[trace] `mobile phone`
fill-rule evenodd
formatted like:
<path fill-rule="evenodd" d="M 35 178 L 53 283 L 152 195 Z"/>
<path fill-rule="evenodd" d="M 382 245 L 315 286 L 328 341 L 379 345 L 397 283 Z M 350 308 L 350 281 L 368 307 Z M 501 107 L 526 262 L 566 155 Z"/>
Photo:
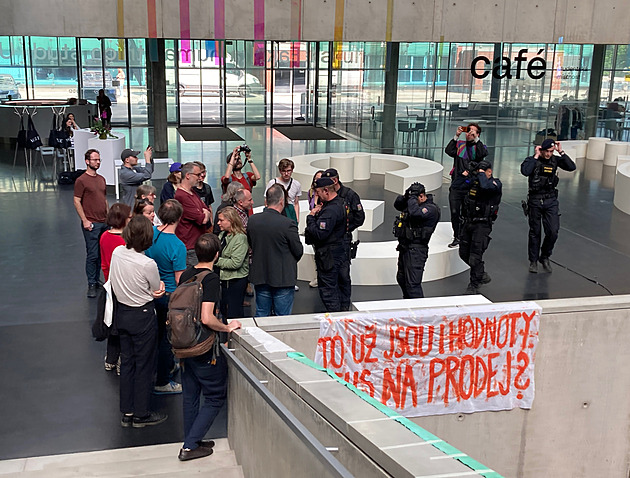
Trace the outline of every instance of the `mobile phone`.
<path fill-rule="evenodd" d="M 461 126 L 462 132 L 466 132 L 466 134 L 469 130 L 469 127 L 467 126 Z"/>

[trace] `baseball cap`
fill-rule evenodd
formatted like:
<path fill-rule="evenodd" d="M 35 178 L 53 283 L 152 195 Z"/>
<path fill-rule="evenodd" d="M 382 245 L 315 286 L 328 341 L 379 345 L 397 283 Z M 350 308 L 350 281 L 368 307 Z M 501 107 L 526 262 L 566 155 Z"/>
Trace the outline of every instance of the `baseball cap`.
<path fill-rule="evenodd" d="M 556 143 L 555 140 L 548 138 L 542 142 L 541 149 L 543 150 L 547 150 L 553 147 L 555 147 Z"/>
<path fill-rule="evenodd" d="M 334 182 L 329 177 L 325 177 L 323 176 L 321 177 L 315 181 L 314 185 L 316 189 L 319 188 L 326 187 L 334 185 Z"/>
<path fill-rule="evenodd" d="M 326 169 L 322 175 L 322 179 L 324 177 L 328 178 L 337 177 L 338 179 L 339 175 L 337 170 L 333 168 L 328 168 L 330 169 Z"/>
<path fill-rule="evenodd" d="M 131 157 L 138 157 L 141 153 L 140 151 L 136 151 L 129 149 L 124 149 L 121 153 L 121 159 L 123 162 L 126 158 Z"/>
<path fill-rule="evenodd" d="M 182 165 L 180 162 L 175 162 L 170 166 L 169 171 L 170 173 L 181 171 Z"/>

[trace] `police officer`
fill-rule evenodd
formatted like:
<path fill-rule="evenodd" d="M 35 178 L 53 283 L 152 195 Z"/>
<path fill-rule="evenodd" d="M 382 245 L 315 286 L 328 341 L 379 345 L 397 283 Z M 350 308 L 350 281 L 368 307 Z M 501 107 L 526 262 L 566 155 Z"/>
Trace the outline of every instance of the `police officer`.
<path fill-rule="evenodd" d="M 394 225 L 394 235 L 399 239 L 397 249 L 399 253 L 397 275 L 397 281 L 402 290 L 403 298 L 423 298 L 424 294 L 421 286 L 425 263 L 428 257 L 428 243 L 440 219 L 440 210 L 433 202 L 433 196 L 426 194 L 425 187 L 420 183 L 413 183 L 406 191 L 404 195 L 399 195 L 394 202 L 394 207 L 401 212 Z"/>
<path fill-rule="evenodd" d="M 502 184 L 500 180 L 492 176 L 492 165 L 487 161 L 481 161 L 478 165 L 476 170 L 471 172 L 472 177 L 469 189 L 464 199 L 460 213 L 463 219 L 460 232 L 459 254 L 462 260 L 470 266 L 470 282 L 465 293 L 476 294 L 480 285 L 489 283 L 491 279 L 484 269 L 483 255 L 491 239 L 492 224 L 496 219 L 502 194 Z"/>
<path fill-rule="evenodd" d="M 345 239 L 349 247 L 356 247 L 358 242 L 352 244 L 352 233 L 364 223 L 365 219 L 365 213 L 363 209 L 359 195 L 352 189 L 342 184 L 339 180 L 339 176 L 337 170 L 333 168 L 328 168 L 321 176 L 333 179 L 335 190 L 338 196 L 342 198 L 346 209 L 348 224 L 348 230 Z"/>
<path fill-rule="evenodd" d="M 314 248 L 318 285 L 320 297 L 327 311 L 345 311 L 350 310 L 351 285 L 350 280 L 350 263 L 348 246 L 344 238 L 347 232 L 347 222 L 346 213 L 343 201 L 336 193 L 333 180 L 328 177 L 321 177 L 315 181 L 315 193 L 320 199 L 322 203 L 311 210 L 306 219 L 305 239 L 307 244 L 312 244 Z"/>
<path fill-rule="evenodd" d="M 454 159 L 453 167 L 451 171 L 451 185 L 449 189 L 449 203 L 454 240 L 447 246 L 453 248 L 459 246 L 460 224 L 461 226 L 460 212 L 462 203 L 470 187 L 470 179 L 471 163 L 478 163 L 484 159 L 488 154 L 487 147 L 480 141 L 481 127 L 476 123 L 469 123 L 466 127 L 458 126 L 454 136 L 447 145 L 445 149 L 445 153 Z M 465 133 L 465 140 L 459 140 L 461 133 Z"/>
<path fill-rule="evenodd" d="M 559 226 L 559 210 L 557 185 L 559 180 L 557 173 L 558 168 L 568 171 L 574 171 L 577 167 L 570 157 L 565 154 L 561 147 L 560 143 L 548 138 L 544 140 L 541 146 L 535 148 L 535 154 L 526 158 L 521 165 L 521 173 L 528 178 L 528 199 L 527 204 L 529 224 L 528 254 L 530 263 L 529 273 L 537 273 L 539 260 L 545 272 L 552 272 L 549 259 L 558 236 Z M 542 247 L 540 246 L 541 234 L 541 218 L 545 235 Z"/>

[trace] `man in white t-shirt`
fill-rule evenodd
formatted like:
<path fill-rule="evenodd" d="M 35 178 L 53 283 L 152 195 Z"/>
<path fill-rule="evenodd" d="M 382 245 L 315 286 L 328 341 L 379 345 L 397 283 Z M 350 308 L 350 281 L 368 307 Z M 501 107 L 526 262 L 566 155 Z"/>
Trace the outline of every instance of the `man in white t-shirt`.
<path fill-rule="evenodd" d="M 301 184 L 296 180 L 291 177 L 294 169 L 294 163 L 291 159 L 283 158 L 278 164 L 278 169 L 280 173 L 280 177 L 275 178 L 269 181 L 266 187 L 265 192 L 275 183 L 283 185 L 288 195 L 287 208 L 285 208 L 286 215 L 297 222 L 299 222 L 299 199 L 302 193 Z M 292 205 L 295 212 L 295 217 L 291 217 L 290 205 L 291 207 Z"/>

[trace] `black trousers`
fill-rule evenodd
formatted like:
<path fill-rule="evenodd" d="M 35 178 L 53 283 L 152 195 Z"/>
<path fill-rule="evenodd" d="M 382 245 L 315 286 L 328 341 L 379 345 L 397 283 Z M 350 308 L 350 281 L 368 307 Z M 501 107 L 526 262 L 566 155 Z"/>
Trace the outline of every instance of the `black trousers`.
<path fill-rule="evenodd" d="M 487 248 L 491 239 L 490 235 L 492 228 L 490 221 L 474 222 L 465 220 L 461 227 L 459 253 L 461 259 L 470 266 L 470 283 L 475 286 L 479 286 L 485 272 L 484 267 L 483 255 Z"/>
<path fill-rule="evenodd" d="M 454 238 L 459 239 L 461 226 L 461 218 L 460 214 L 461 208 L 467 193 L 467 190 L 463 190 L 455 189 L 451 187 L 449 190 L 449 205 L 451 217 L 451 221 L 453 232 Z"/>
<path fill-rule="evenodd" d="M 559 203 L 557 197 L 545 198 L 530 197 L 528 200 L 529 212 L 528 218 L 529 224 L 528 251 L 529 262 L 533 262 L 550 257 L 557 239 L 560 225 Z M 541 221 L 545 236 L 541 246 Z"/>
<path fill-rule="evenodd" d="M 320 250 L 316 251 L 315 258 L 317 270 L 318 288 L 320 297 L 325 307 L 328 312 L 345 311 L 350 310 L 351 300 L 351 291 L 350 268 L 349 252 L 345 243 L 337 247 L 329 248 L 328 253 L 322 254 Z"/>
<path fill-rule="evenodd" d="M 148 415 L 156 363 L 158 327 L 153 300 L 142 307 L 131 307 L 119 302 L 116 317 L 121 346 L 120 404 L 121 413 L 132 413 L 136 416 L 141 417 Z"/>
<path fill-rule="evenodd" d="M 155 383 L 156 386 L 162 386 L 167 385 L 170 381 L 170 372 L 174 369 L 175 363 L 172 348 L 168 340 L 166 323 L 168 316 L 168 305 L 171 294 L 165 295 L 155 300 L 155 306 L 157 318 L 158 332 L 157 361 L 157 373 Z"/>
<path fill-rule="evenodd" d="M 221 281 L 221 300 L 220 309 L 224 319 L 240 318 L 244 317 L 243 303 L 248 282 L 247 276 L 242 278 L 239 278 Z"/>
<path fill-rule="evenodd" d="M 428 257 L 428 245 L 416 244 L 403 245 L 399 243 L 397 249 L 399 252 L 397 273 L 396 278 L 405 299 L 414 298 L 423 298 L 422 280 L 426 261 Z"/>

